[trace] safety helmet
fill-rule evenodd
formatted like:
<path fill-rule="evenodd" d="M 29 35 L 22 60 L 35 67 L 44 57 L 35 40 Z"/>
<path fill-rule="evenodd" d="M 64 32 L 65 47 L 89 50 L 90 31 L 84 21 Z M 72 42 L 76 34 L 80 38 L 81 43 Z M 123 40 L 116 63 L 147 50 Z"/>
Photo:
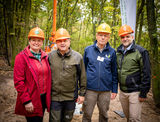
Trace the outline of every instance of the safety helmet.
<path fill-rule="evenodd" d="M 128 25 L 122 25 L 124 26 L 120 26 L 122 27 L 120 28 L 118 33 L 119 35 L 120 36 L 131 33 L 135 33 L 134 32 L 130 26 Z"/>
<path fill-rule="evenodd" d="M 99 25 L 97 29 L 97 33 L 98 32 L 111 33 L 111 29 L 109 25 L 105 23 L 103 23 Z"/>
<path fill-rule="evenodd" d="M 65 39 L 71 38 L 70 37 L 70 36 L 67 30 L 63 28 L 61 28 L 57 30 L 56 33 L 56 37 L 55 35 L 56 39 L 56 40 Z"/>
<path fill-rule="evenodd" d="M 31 29 L 28 35 L 28 39 L 32 37 L 36 37 L 41 38 L 44 40 L 44 32 L 42 31 L 43 30 L 38 27 L 34 27 L 36 28 Z"/>

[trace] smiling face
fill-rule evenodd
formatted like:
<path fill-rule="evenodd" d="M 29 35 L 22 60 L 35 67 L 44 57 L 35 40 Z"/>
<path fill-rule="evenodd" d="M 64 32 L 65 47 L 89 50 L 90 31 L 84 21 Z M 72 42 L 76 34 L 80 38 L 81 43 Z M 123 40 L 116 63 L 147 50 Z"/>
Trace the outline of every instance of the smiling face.
<path fill-rule="evenodd" d="M 30 38 L 29 41 L 30 49 L 34 52 L 39 52 L 43 44 L 43 39 L 34 37 Z"/>
<path fill-rule="evenodd" d="M 61 40 L 56 40 L 57 47 L 62 55 L 63 55 L 69 51 L 70 43 L 70 39 L 59 39 Z"/>
<path fill-rule="evenodd" d="M 121 40 L 121 42 L 123 45 L 125 49 L 130 46 L 130 45 L 133 41 L 134 40 L 134 36 L 130 34 L 127 34 L 120 36 Z"/>
<path fill-rule="evenodd" d="M 110 38 L 110 34 L 109 33 L 99 32 L 96 34 L 97 43 L 99 48 L 102 48 L 106 45 Z"/>

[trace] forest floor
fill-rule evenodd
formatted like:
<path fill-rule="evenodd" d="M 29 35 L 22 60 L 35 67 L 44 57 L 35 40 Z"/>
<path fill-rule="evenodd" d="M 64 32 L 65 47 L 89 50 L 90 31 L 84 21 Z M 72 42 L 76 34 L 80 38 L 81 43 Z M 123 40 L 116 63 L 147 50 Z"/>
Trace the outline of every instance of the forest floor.
<path fill-rule="evenodd" d="M 8 67 L 4 61 L 3 58 L 0 58 L 0 122 L 26 122 L 25 118 L 22 116 L 16 115 L 14 114 L 14 110 L 16 99 L 17 92 L 16 91 L 14 87 L 13 80 L 13 72 L 12 68 Z M 156 108 L 155 104 L 154 104 L 152 92 L 150 91 L 148 95 L 148 99 L 143 103 L 142 114 L 142 122 L 160 122 L 160 110 Z M 109 122 L 127 122 L 126 119 L 121 117 L 113 111 L 122 111 L 121 105 L 119 100 L 119 96 L 117 96 L 115 100 L 112 100 L 110 104 L 110 108 L 108 114 L 109 118 Z M 95 107 L 94 112 L 92 118 L 92 122 L 98 122 L 98 109 L 99 108 Z M 80 115 L 75 115 L 72 121 L 73 122 L 81 122 L 82 120 L 82 114 Z M 44 122 L 48 122 L 48 113 L 46 112 L 45 111 Z"/>

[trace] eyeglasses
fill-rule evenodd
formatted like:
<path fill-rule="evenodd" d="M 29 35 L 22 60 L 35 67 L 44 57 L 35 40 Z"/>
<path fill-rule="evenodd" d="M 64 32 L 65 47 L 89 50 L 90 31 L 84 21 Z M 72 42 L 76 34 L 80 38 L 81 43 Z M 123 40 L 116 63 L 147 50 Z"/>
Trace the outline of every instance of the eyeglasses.
<path fill-rule="evenodd" d="M 105 36 L 103 37 L 109 37 L 111 35 L 109 34 L 97 34 L 101 37 Z"/>
<path fill-rule="evenodd" d="M 40 43 L 44 41 L 41 39 L 31 39 L 30 41 L 33 43 Z"/>
<path fill-rule="evenodd" d="M 56 40 L 56 43 L 62 43 L 62 42 L 66 43 L 70 40 L 69 39 L 66 39 L 62 40 Z"/>

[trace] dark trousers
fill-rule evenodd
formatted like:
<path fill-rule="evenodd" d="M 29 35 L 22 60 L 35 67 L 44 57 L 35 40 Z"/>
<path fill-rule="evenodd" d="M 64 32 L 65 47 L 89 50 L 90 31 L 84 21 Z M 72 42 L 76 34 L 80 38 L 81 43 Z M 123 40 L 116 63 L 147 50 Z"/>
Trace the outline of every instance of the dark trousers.
<path fill-rule="evenodd" d="M 26 117 L 27 122 L 43 122 L 43 117 L 38 116 L 35 116 L 31 117 Z M 41 100 L 43 109 L 43 115 L 46 107 L 46 94 L 42 94 L 41 96 Z"/>
<path fill-rule="evenodd" d="M 73 114 L 75 109 L 75 100 L 71 101 L 61 101 L 63 102 L 53 101 L 51 103 L 51 107 L 49 121 L 52 122 L 71 122 L 72 118 L 73 118 Z"/>

